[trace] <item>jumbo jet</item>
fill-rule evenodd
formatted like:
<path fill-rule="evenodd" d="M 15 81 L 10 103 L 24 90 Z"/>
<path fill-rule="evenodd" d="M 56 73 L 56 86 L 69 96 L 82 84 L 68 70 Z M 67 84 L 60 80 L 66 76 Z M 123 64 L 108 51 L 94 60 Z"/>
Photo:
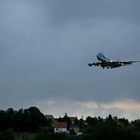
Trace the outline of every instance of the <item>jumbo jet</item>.
<path fill-rule="evenodd" d="M 107 68 L 107 69 L 111 68 L 115 68 L 127 65 L 130 65 L 136 62 L 140 62 L 140 61 L 119 61 L 121 60 L 114 61 L 106 57 L 105 57 L 103 53 L 98 53 L 97 55 L 97 59 L 100 61 L 93 63 L 91 63 L 87 64 L 91 67 L 92 66 L 101 66 L 103 68 Z"/>

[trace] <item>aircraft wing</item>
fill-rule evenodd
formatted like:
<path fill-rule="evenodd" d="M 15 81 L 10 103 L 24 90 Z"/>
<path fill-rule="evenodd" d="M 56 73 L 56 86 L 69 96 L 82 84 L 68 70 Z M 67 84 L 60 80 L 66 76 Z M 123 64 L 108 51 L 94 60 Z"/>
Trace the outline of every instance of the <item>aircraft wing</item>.
<path fill-rule="evenodd" d="M 140 61 L 119 61 L 117 62 L 123 65 L 128 65 L 133 63 L 140 62 Z"/>
<path fill-rule="evenodd" d="M 94 66 L 98 66 L 101 65 L 101 62 L 97 62 L 95 63 L 90 63 L 88 64 L 90 67 L 94 65 Z"/>
<path fill-rule="evenodd" d="M 107 64 L 109 66 L 107 67 L 114 68 L 122 66 L 129 65 L 130 65 L 136 62 L 140 62 L 140 61 L 115 61 L 111 62 Z"/>

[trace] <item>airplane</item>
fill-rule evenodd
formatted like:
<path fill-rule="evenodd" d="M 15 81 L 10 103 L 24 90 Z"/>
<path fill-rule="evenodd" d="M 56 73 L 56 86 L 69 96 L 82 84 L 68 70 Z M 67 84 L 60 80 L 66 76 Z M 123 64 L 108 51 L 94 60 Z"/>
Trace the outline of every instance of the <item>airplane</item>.
<path fill-rule="evenodd" d="M 116 61 L 114 61 L 106 57 L 105 57 L 103 53 L 98 53 L 97 56 L 97 60 L 98 58 L 99 62 L 90 63 L 87 65 L 91 67 L 92 66 L 101 66 L 103 68 L 107 68 L 107 69 L 111 68 L 115 68 L 123 66 L 130 65 L 136 62 L 140 62 L 140 61 L 120 61 L 119 59 Z"/>

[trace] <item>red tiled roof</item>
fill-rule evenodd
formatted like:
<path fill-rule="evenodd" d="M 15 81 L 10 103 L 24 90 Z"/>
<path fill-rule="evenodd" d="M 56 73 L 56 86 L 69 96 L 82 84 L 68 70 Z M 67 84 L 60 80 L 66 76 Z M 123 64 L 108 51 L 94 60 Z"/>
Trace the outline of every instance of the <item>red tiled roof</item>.
<path fill-rule="evenodd" d="M 67 128 L 67 123 L 65 122 L 54 122 L 53 127 L 56 128 Z"/>

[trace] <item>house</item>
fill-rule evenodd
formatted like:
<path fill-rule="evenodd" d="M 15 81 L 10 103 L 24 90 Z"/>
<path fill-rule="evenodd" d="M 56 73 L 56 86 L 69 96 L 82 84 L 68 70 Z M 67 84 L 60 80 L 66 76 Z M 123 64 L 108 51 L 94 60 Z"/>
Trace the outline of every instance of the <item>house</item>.
<path fill-rule="evenodd" d="M 67 127 L 67 123 L 65 122 L 60 122 L 56 121 L 53 123 L 54 133 L 68 133 Z"/>

